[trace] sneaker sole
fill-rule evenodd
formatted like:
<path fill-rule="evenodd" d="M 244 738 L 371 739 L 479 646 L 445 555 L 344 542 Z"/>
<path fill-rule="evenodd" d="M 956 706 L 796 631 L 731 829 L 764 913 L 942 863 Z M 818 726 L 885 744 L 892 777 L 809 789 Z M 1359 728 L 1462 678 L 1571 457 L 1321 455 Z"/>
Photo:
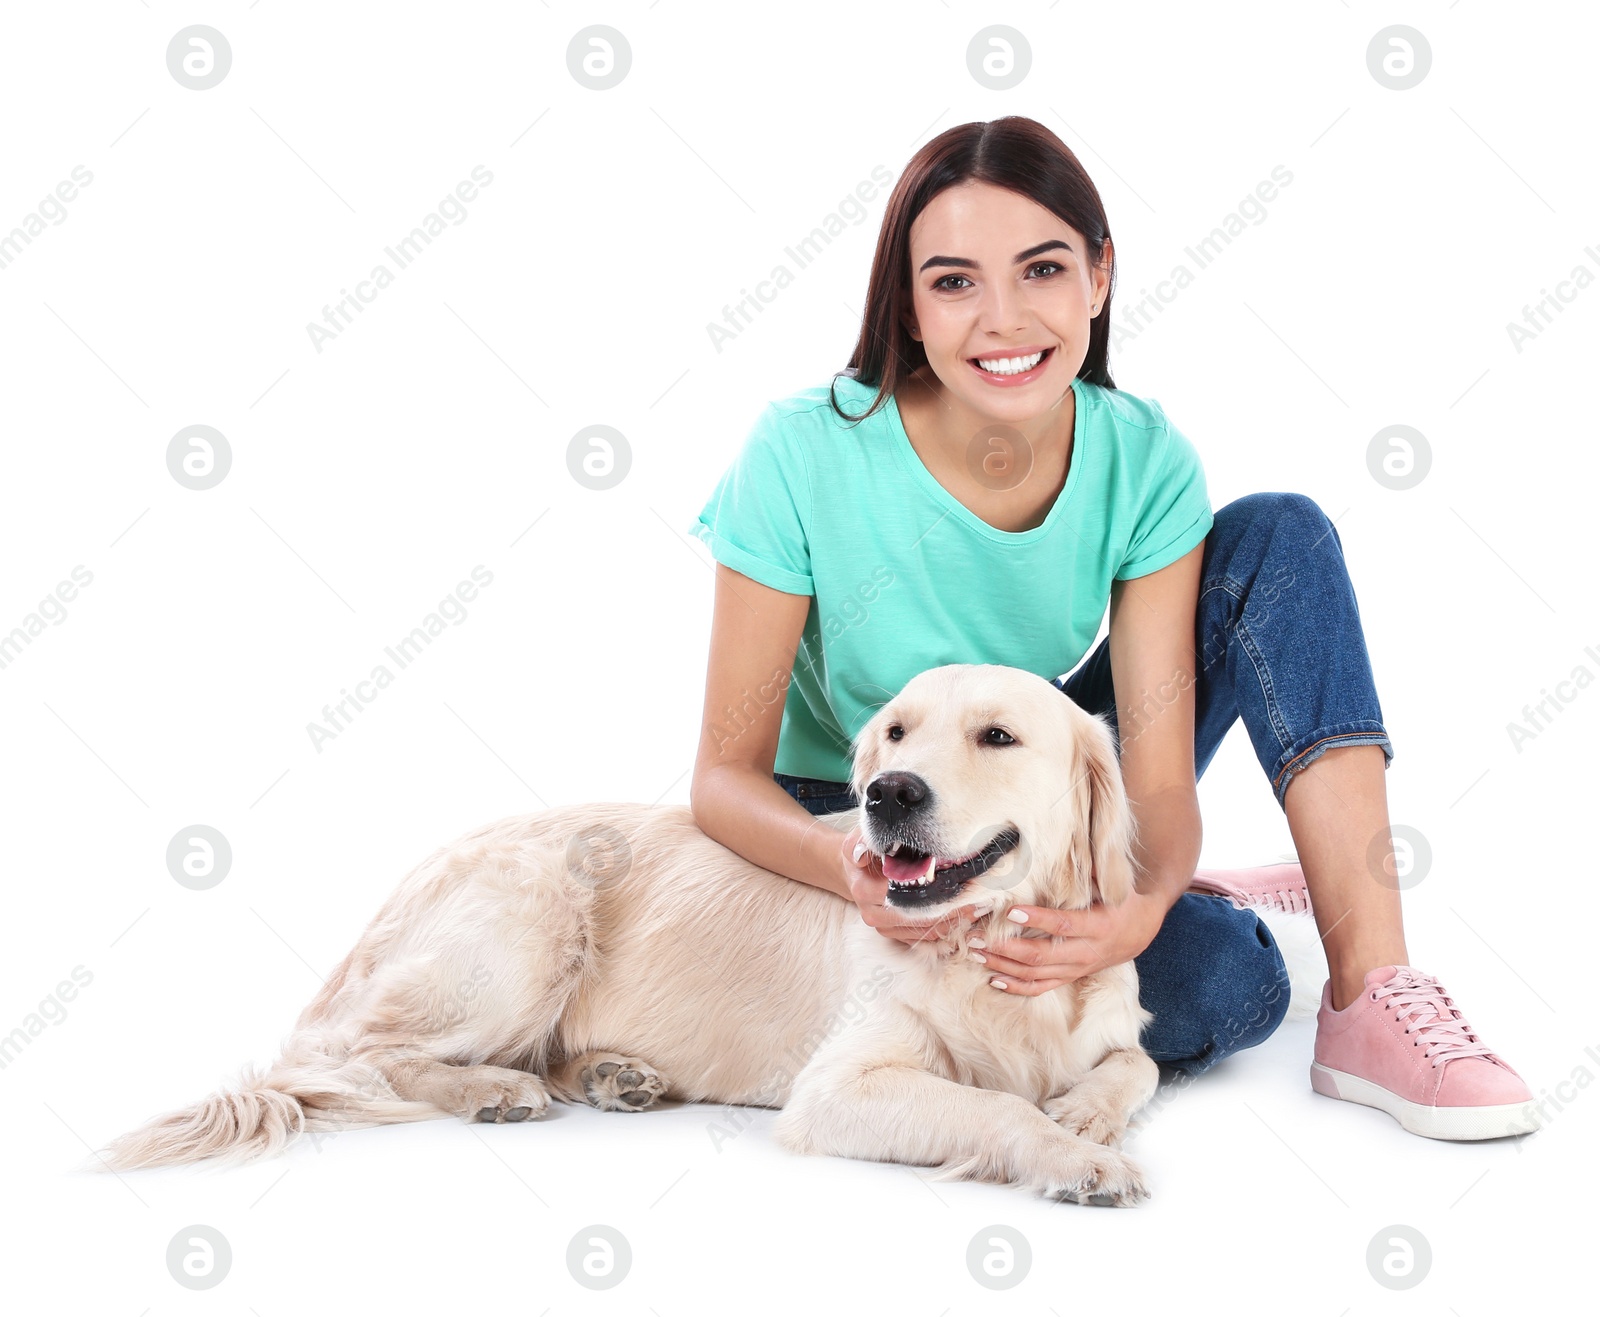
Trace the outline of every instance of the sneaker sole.
<path fill-rule="evenodd" d="M 1411 1102 L 1374 1082 L 1312 1062 L 1310 1074 L 1312 1089 L 1321 1095 L 1377 1108 L 1393 1116 L 1405 1130 L 1421 1136 L 1445 1140 L 1472 1141 L 1529 1133 L 1540 1127 L 1534 1100 L 1509 1104 L 1463 1107 L 1440 1107 Z"/>

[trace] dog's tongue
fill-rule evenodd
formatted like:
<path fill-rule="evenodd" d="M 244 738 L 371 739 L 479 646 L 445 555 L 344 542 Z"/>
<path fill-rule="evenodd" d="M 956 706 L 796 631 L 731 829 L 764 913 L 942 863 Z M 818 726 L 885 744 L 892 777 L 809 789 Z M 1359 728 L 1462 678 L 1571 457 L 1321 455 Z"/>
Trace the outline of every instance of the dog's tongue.
<path fill-rule="evenodd" d="M 919 880 L 936 862 L 936 857 L 926 857 L 919 861 L 910 860 L 901 856 L 885 856 L 882 863 L 883 872 L 889 880 L 901 883 Z"/>

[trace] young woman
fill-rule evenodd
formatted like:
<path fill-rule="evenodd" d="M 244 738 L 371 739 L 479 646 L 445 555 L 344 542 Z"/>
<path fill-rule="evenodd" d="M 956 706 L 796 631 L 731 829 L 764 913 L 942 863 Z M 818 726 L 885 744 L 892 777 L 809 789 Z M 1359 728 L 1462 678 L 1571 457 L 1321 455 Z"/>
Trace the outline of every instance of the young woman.
<path fill-rule="evenodd" d="M 1538 1127 L 1528 1086 L 1474 1034 L 1439 981 L 1408 964 L 1383 778 L 1392 756 L 1338 532 L 1313 499 L 1296 493 L 1251 493 L 1212 513 L 1199 457 L 1157 404 L 1117 390 L 1107 362 L 1115 257 L 1101 197 L 1072 152 L 1041 124 L 1017 116 L 956 126 L 925 145 L 896 184 L 880 231 L 859 338 L 845 373 L 768 406 L 693 527 L 718 560 L 704 723 L 690 798 L 703 831 L 757 864 L 849 899 L 879 933 L 910 943 L 973 918 L 968 906 L 933 927 L 902 925 L 887 907 L 881 862 L 849 835 L 809 826 L 812 815 L 858 806 L 848 786 L 850 740 L 872 712 L 921 670 L 949 662 L 1003 663 L 1053 678 L 1089 651 L 1109 603 L 1110 635 L 1057 687 L 1113 724 L 1140 841 L 1141 891 L 1123 905 L 1068 912 L 1024 906 L 1027 923 L 1053 936 L 1009 945 L 1022 960 L 982 952 L 997 990 L 1037 996 L 1104 965 L 1134 960 L 1143 1004 L 1156 1015 L 1142 1041 L 1155 1060 L 1190 1076 L 1271 1035 L 1288 1007 L 1283 960 L 1253 905 L 1312 906 L 1331 970 L 1318 1018 L 1311 1085 L 1322 1094 L 1384 1108 L 1415 1134 L 1460 1140 L 1520 1133 Z M 1233 722 L 1241 718 L 1296 842 L 1300 864 L 1196 875 L 1202 833 L 1195 786 Z"/>

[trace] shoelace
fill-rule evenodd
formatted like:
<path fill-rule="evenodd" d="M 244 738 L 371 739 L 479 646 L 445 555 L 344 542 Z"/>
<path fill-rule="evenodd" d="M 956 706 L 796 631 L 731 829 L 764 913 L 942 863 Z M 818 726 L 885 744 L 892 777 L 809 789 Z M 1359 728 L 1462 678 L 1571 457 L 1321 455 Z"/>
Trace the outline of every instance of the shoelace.
<path fill-rule="evenodd" d="M 1293 913 L 1303 913 L 1311 911 L 1311 907 L 1308 890 L 1302 885 L 1289 890 L 1280 890 L 1272 893 L 1272 898 L 1277 907 Z M 1273 863 L 1298 865 L 1300 862 L 1296 851 L 1290 850 L 1279 855 Z"/>
<path fill-rule="evenodd" d="M 1223 884 L 1224 890 L 1217 894 L 1228 897 L 1236 909 L 1247 911 L 1252 906 L 1264 906 L 1293 915 L 1310 914 L 1310 894 L 1301 882 L 1289 888 L 1259 888 L 1255 891 L 1235 891 Z M 1299 864 L 1299 860 L 1292 851 L 1286 855 L 1279 855 L 1275 864 Z M 1202 886 L 1201 891 L 1212 890 Z"/>
<path fill-rule="evenodd" d="M 1304 889 L 1296 888 L 1254 892 L 1246 894 L 1228 893 L 1236 909 L 1247 909 L 1253 906 L 1274 908 L 1291 914 L 1309 912 L 1311 908 L 1307 893 Z"/>
<path fill-rule="evenodd" d="M 1422 975 L 1408 968 L 1401 968 L 1390 981 L 1371 990 L 1373 1001 L 1386 1001 L 1386 1009 L 1395 1009 L 1397 1020 L 1407 1024 L 1405 1032 L 1416 1034 L 1431 1064 L 1436 1066 L 1451 1060 L 1472 1057 L 1493 1057 L 1493 1051 L 1477 1038 L 1435 976 Z"/>
<path fill-rule="evenodd" d="M 1275 908 L 1292 914 L 1309 912 L 1311 908 L 1308 891 L 1301 886 L 1288 889 L 1267 890 L 1242 893 L 1230 891 L 1224 892 L 1238 909 L 1247 909 L 1253 906 Z"/>
<path fill-rule="evenodd" d="M 1281 890 L 1270 893 L 1272 903 L 1292 913 L 1309 912 L 1310 906 L 1305 889 L 1296 888 L 1291 890 Z"/>

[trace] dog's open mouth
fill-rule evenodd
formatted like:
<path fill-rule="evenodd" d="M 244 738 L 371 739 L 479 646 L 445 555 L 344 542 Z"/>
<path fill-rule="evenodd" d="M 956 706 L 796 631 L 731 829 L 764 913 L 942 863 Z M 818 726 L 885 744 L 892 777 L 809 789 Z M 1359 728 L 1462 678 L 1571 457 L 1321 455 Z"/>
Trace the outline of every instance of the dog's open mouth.
<path fill-rule="evenodd" d="M 882 867 L 888 882 L 887 900 L 890 905 L 905 907 L 933 905 L 952 900 L 965 884 L 981 875 L 1018 845 L 1021 836 L 1015 828 L 1007 827 L 981 849 L 968 855 L 951 858 L 935 856 L 897 842 L 883 858 Z"/>

